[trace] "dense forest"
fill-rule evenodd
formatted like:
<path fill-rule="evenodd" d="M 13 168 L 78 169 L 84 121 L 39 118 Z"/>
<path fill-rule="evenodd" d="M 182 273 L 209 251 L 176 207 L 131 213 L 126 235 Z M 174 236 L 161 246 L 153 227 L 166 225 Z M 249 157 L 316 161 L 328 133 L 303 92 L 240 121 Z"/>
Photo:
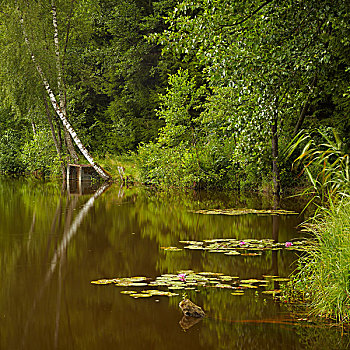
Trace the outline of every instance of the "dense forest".
<path fill-rule="evenodd" d="M 54 176 L 63 175 L 66 162 L 80 163 L 87 161 L 97 166 L 96 159 L 114 175 L 110 165 L 127 154 L 139 170 L 137 179 L 147 184 L 226 188 L 250 188 L 272 190 L 278 194 L 281 189 L 300 186 L 304 180 L 294 160 L 306 150 L 314 155 L 317 145 L 334 146 L 336 154 L 346 154 L 349 146 L 350 79 L 350 3 L 342 1 L 316 0 L 254 1 L 202 0 L 198 1 L 150 0 L 83 0 L 24 1 L 2 0 L 0 4 L 0 81 L 0 171 L 8 173 L 37 173 Z M 315 161 L 307 170 L 312 179 L 316 177 L 319 171 Z"/>

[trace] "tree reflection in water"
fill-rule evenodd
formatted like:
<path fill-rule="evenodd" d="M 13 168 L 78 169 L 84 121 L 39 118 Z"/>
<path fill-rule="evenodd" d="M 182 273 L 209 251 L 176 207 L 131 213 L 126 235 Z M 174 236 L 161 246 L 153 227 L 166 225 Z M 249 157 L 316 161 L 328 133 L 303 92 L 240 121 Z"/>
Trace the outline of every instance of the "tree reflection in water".
<path fill-rule="evenodd" d="M 268 251 L 257 257 L 228 256 L 200 251 L 165 252 L 160 246 L 179 246 L 179 240 L 199 240 L 230 237 L 241 239 L 252 238 L 271 238 L 285 242 L 299 234 L 295 228 L 303 218 L 270 216 L 266 217 L 253 216 L 233 217 L 196 215 L 187 211 L 193 209 L 241 207 L 267 208 L 272 204 L 264 197 L 245 197 L 240 194 L 220 197 L 209 193 L 155 193 L 144 189 L 112 187 L 101 195 L 75 196 L 62 194 L 58 185 L 0 179 L 0 236 L 2 244 L 0 254 L 0 276 L 3 286 L 0 291 L 0 309 L 2 310 L 0 348 L 13 349 L 99 349 L 106 347 L 129 349 L 258 349 L 300 349 L 317 347 L 345 349 L 345 337 L 341 338 L 336 330 L 331 329 L 324 333 L 317 328 L 296 326 L 292 321 L 286 308 L 254 290 L 247 290 L 243 296 L 232 296 L 230 291 L 201 287 L 200 292 L 186 291 L 195 303 L 202 306 L 208 316 L 194 325 L 187 319 L 180 322 L 187 332 L 180 331 L 179 320 L 182 316 L 178 306 L 182 296 L 171 298 L 159 297 L 159 303 L 155 299 L 135 300 L 119 293 L 121 289 L 111 286 L 94 286 L 89 283 L 94 279 L 145 275 L 154 278 L 164 273 L 175 273 L 180 270 L 211 271 L 247 278 L 257 278 L 266 273 L 287 276 L 296 257 L 294 252 Z M 295 210 L 295 207 L 281 203 L 287 209 Z M 323 340 L 316 341 L 317 333 Z"/>

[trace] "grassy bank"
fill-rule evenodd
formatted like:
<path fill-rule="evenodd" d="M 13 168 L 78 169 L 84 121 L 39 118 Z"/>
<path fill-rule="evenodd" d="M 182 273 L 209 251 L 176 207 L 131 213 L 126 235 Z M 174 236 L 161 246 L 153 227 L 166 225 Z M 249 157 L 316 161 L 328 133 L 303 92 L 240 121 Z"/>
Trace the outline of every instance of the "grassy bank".
<path fill-rule="evenodd" d="M 299 260 L 299 265 L 298 272 L 294 275 L 285 296 L 292 302 L 301 302 L 305 303 L 310 316 L 320 316 L 342 325 L 350 324 L 350 199 L 344 199 L 336 204 L 331 202 L 328 209 L 322 209 L 320 214 L 314 218 L 312 222 L 304 227 L 314 236 L 315 242 L 310 252 Z"/>
<path fill-rule="evenodd" d="M 126 154 L 117 156 L 115 155 L 108 155 L 108 154 L 102 158 L 97 158 L 97 162 L 106 170 L 112 175 L 113 180 L 120 182 L 121 180 L 121 176 L 123 176 L 124 180 L 129 183 L 140 183 L 141 181 L 140 173 L 137 156 L 132 154 L 130 155 Z"/>

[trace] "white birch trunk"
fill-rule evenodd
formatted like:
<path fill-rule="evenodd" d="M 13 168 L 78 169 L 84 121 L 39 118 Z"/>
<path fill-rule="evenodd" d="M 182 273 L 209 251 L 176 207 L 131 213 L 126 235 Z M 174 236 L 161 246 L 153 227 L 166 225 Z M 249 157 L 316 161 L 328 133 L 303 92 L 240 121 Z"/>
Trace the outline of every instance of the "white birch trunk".
<path fill-rule="evenodd" d="M 67 117 L 66 109 L 66 105 L 63 76 L 62 73 L 61 60 L 58 31 L 57 16 L 57 12 L 54 0 L 51 0 L 52 15 L 52 19 L 54 31 L 54 42 L 56 59 L 57 79 L 57 84 L 59 96 L 59 100 L 60 108 L 65 117 Z M 75 163 L 79 162 L 78 161 L 78 156 L 75 151 L 70 135 L 65 128 L 64 130 L 65 138 L 68 150 Z"/>
<path fill-rule="evenodd" d="M 50 101 L 55 111 L 61 120 L 64 126 L 72 137 L 79 149 L 86 159 L 101 177 L 106 180 L 110 180 L 110 175 L 100 166 L 96 163 L 94 161 L 92 157 L 87 150 L 80 140 L 77 134 L 68 121 L 65 115 L 61 110 L 59 105 L 51 88 L 40 65 L 36 60 L 35 56 L 30 47 L 29 39 L 26 34 L 23 22 L 23 18 L 21 18 L 21 23 L 25 41 L 31 56 L 31 58 L 40 76 L 46 90 L 49 96 Z"/>

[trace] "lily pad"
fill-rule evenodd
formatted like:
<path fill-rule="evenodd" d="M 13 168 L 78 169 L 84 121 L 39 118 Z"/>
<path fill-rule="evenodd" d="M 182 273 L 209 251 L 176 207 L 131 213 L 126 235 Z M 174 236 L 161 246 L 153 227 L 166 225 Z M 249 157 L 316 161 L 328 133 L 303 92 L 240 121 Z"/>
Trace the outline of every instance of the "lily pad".
<path fill-rule="evenodd" d="M 140 282 L 134 282 L 136 283 L 131 283 L 130 286 L 139 287 L 146 286 L 149 284 Z"/>
<path fill-rule="evenodd" d="M 190 274 L 195 272 L 192 270 L 181 270 L 176 272 L 179 274 Z"/>
<path fill-rule="evenodd" d="M 257 253 L 241 253 L 242 256 L 260 256 L 263 254 L 259 253 L 261 254 Z"/>
<path fill-rule="evenodd" d="M 279 294 L 281 293 L 281 290 L 266 290 L 268 291 L 264 291 L 261 293 L 266 294 L 272 295 Z"/>
<path fill-rule="evenodd" d="M 177 247 L 171 246 L 169 247 L 159 247 L 165 251 L 170 251 L 174 252 L 175 250 L 175 252 L 184 250 L 182 249 Z"/>
<path fill-rule="evenodd" d="M 102 285 L 110 284 L 115 283 L 110 280 L 106 279 L 100 279 L 102 280 L 91 281 L 91 284 Z"/>
<path fill-rule="evenodd" d="M 198 250 L 203 250 L 203 247 L 199 245 L 189 245 L 184 247 L 185 249 Z"/>
<path fill-rule="evenodd" d="M 145 298 L 153 296 L 151 294 L 141 293 L 137 293 L 135 294 L 131 294 L 130 296 L 134 298 Z"/>
<path fill-rule="evenodd" d="M 241 255 L 241 253 L 238 253 L 240 252 L 233 250 L 235 251 L 230 251 L 223 253 L 226 255 Z"/>
<path fill-rule="evenodd" d="M 263 275 L 264 278 L 271 278 L 272 279 L 273 278 L 277 278 L 281 276 L 271 275 Z"/>
<path fill-rule="evenodd" d="M 207 272 L 206 272 L 199 272 L 198 275 L 209 276 L 209 275 L 214 276 L 221 276 L 225 274 L 221 273 Z"/>
<path fill-rule="evenodd" d="M 239 208 L 234 209 L 215 209 L 201 210 L 189 211 L 196 214 L 215 215 L 229 215 L 233 216 L 240 215 L 254 214 L 261 215 L 298 215 L 298 213 L 296 212 L 284 210 L 261 210 L 255 209 L 241 208 Z"/>
<path fill-rule="evenodd" d="M 292 247 L 286 246 L 286 243 L 280 242 L 275 242 L 271 239 L 253 239 L 249 238 L 242 240 L 238 240 L 235 238 L 230 238 L 226 239 L 219 239 L 205 240 L 201 242 L 195 241 L 180 241 L 180 243 L 186 242 L 184 249 L 209 251 L 211 253 L 222 253 L 229 256 L 229 255 L 258 256 L 262 255 L 264 251 L 271 250 L 280 250 L 284 249 L 291 250 L 307 250 L 307 248 L 310 244 L 310 242 L 306 240 L 295 241 Z"/>
<path fill-rule="evenodd" d="M 240 287 L 254 289 L 259 287 L 249 284 L 240 284 Z"/>
<path fill-rule="evenodd" d="M 248 279 L 246 280 L 241 280 L 240 282 L 244 284 L 260 283 L 264 283 L 267 281 L 263 280 L 253 279 Z"/>
<path fill-rule="evenodd" d="M 197 241 L 189 241 L 181 240 L 183 241 L 178 241 L 181 243 L 195 245 L 199 245 L 203 244 L 203 242 Z"/>
<path fill-rule="evenodd" d="M 217 284 L 213 287 L 217 288 L 228 289 L 232 289 L 235 288 L 231 285 L 225 284 Z"/>
<path fill-rule="evenodd" d="M 287 282 L 291 280 L 288 278 L 273 278 L 272 280 L 276 282 Z"/>

